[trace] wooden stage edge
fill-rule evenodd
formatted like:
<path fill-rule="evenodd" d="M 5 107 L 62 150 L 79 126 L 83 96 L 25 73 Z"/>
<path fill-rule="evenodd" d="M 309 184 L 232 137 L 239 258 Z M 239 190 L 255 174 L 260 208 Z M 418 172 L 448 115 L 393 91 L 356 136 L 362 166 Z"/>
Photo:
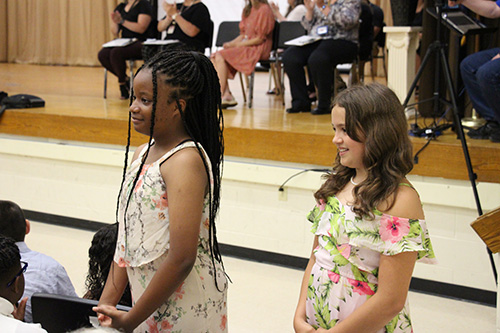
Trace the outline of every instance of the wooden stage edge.
<path fill-rule="evenodd" d="M 0 91 L 5 91 L 10 95 L 25 93 L 38 96 L 46 100 L 46 106 L 42 108 L 7 110 L 0 119 L 0 134 L 47 138 L 59 140 L 109 144 L 125 146 L 127 133 L 127 101 L 119 101 L 117 84 L 113 81 L 108 84 L 108 99 L 102 99 L 103 77 L 103 68 L 95 67 L 48 66 L 0 63 Z M 267 95 L 269 74 L 257 72 L 255 77 L 254 106 L 251 110 L 244 105 L 238 80 L 230 81 L 231 90 L 240 104 L 235 108 L 224 111 L 225 126 L 224 135 L 226 156 L 323 166 L 328 167 L 332 165 L 336 152 L 332 139 L 331 119 L 328 115 L 315 116 L 308 114 L 287 114 L 281 101 L 277 96 Z M 450 179 L 469 180 L 465 159 L 460 141 L 451 130 L 447 130 L 420 153 L 412 174 Z M 500 183 L 500 144 L 484 140 L 468 140 L 467 142 L 474 171 L 481 182 Z M 415 153 L 427 143 L 426 139 L 411 137 Z M 132 146 L 138 146 L 148 139 L 133 131 Z M 291 102 L 288 87 L 285 100 L 287 108 Z M 382 77 L 379 82 L 386 83 Z"/>
<path fill-rule="evenodd" d="M 332 134 L 310 133 L 296 133 L 285 130 L 261 129 L 227 126 L 225 130 L 225 138 L 226 156 L 232 156 L 275 161 L 299 163 L 327 166 L 331 166 L 336 150 L 331 142 Z M 60 115 L 48 115 L 27 110 L 7 110 L 0 120 L 0 133 L 73 141 L 110 144 L 124 145 L 127 131 L 127 119 L 98 119 L 80 116 Z M 434 177 L 441 177 L 449 179 L 469 180 L 462 147 L 458 138 L 451 142 L 442 142 L 437 139 L 430 143 L 419 155 L 418 161 L 411 174 Z M 473 167 L 479 181 L 500 183 L 500 145 L 481 144 L 477 142 L 471 144 L 469 139 L 469 150 Z M 414 153 L 422 148 L 427 140 L 418 138 L 412 138 Z M 132 137 L 132 145 L 137 146 L 144 142 L 146 137 L 135 133 Z M 453 132 L 446 135 L 454 136 Z"/>

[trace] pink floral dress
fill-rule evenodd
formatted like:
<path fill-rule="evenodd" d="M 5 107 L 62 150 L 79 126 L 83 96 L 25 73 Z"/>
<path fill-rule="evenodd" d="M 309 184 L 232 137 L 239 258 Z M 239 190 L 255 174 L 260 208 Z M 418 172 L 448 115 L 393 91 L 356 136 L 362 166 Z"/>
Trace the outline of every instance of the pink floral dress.
<path fill-rule="evenodd" d="M 308 323 L 317 328 L 329 329 L 346 318 L 378 291 L 378 272 L 380 255 L 395 255 L 403 252 L 414 251 L 418 252 L 418 259 L 425 262 L 434 263 L 435 259 L 425 220 L 401 218 L 384 214 L 375 210 L 375 219 L 371 221 L 357 218 L 349 206 L 344 206 L 334 195 L 325 203 L 318 205 L 309 213 L 308 218 L 313 224 L 312 231 L 318 238 L 319 245 L 314 250 L 316 262 L 312 269 L 309 280 L 306 303 L 306 314 Z M 407 299 L 404 309 L 379 332 L 413 332 Z"/>
<path fill-rule="evenodd" d="M 194 146 L 195 142 L 189 141 L 176 147 L 152 164 L 144 165 L 137 183 L 134 188 L 127 212 L 127 223 L 125 228 L 124 219 L 124 208 L 132 187 L 133 182 L 146 148 L 142 151 L 140 155 L 131 165 L 127 173 L 120 201 L 119 214 L 119 234 L 114 259 L 120 267 L 126 267 L 134 304 L 142 295 L 156 272 L 167 257 L 169 246 L 169 220 L 167 190 L 160 171 L 160 165 L 179 150 Z M 209 237 L 208 220 L 208 194 L 205 199 L 200 228 L 197 257 L 191 272 L 170 298 L 133 332 L 227 332 L 227 282 L 221 266 L 216 262 L 215 270 L 210 258 L 208 241 Z M 208 156 L 203 152 L 208 166 L 211 166 Z M 217 279 L 220 292 L 214 283 L 214 275 Z"/>

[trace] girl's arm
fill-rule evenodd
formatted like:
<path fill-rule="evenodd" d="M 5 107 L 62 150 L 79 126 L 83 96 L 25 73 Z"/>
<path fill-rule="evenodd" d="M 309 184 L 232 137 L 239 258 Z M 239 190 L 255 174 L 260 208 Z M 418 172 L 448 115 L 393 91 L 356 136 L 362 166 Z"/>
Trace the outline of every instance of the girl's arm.
<path fill-rule="evenodd" d="M 336 333 L 345 332 L 375 332 L 381 329 L 395 317 L 401 310 L 404 306 L 406 300 L 414 266 L 417 256 L 417 252 L 406 252 L 391 256 L 382 255 L 380 258 L 378 291 L 373 296 L 347 318 L 326 332 Z"/>
<path fill-rule="evenodd" d="M 119 267 L 117 263 L 113 261 L 110 268 L 104 289 L 99 300 L 99 305 L 108 305 L 114 307 L 120 300 L 127 285 L 128 281 L 126 270 L 127 269 L 123 267 Z"/>
<path fill-rule="evenodd" d="M 298 304 L 294 317 L 293 325 L 296 333 L 316 332 L 316 331 L 311 325 L 306 322 L 306 302 L 309 280 L 312 268 L 315 263 L 315 259 L 314 252 L 312 252 L 307 266 L 304 274 L 301 286 Z M 313 251 L 318 245 L 318 238 L 319 237 L 315 236 L 313 246 Z"/>
<path fill-rule="evenodd" d="M 482 16 L 489 18 L 500 18 L 500 9 L 499 5 L 495 2 L 487 0 L 461 0 L 459 1 L 449 1 L 449 5 L 453 6 L 457 4 L 461 4 L 465 6 L 476 13 Z"/>
<path fill-rule="evenodd" d="M 208 182 L 202 160 L 195 149 L 186 149 L 177 153 L 161 166 L 160 170 L 167 186 L 167 193 L 169 209 L 169 215 L 170 247 L 166 258 L 157 271 L 141 297 L 137 301 L 131 310 L 127 313 L 104 307 L 95 309 L 111 318 L 110 326 L 123 329 L 127 332 L 131 331 L 145 320 L 170 297 L 190 273 L 196 258 L 203 202 Z"/>
<path fill-rule="evenodd" d="M 381 255 L 380 259 L 378 283 L 378 289 L 376 293 L 347 318 L 328 331 L 333 333 L 342 332 L 375 332 L 381 329 L 388 323 L 401 311 L 405 304 L 414 267 L 417 257 L 417 252 L 405 252 L 393 256 Z M 407 186 L 399 186 L 393 207 L 384 212 L 393 216 L 423 219 L 424 216 L 420 200 L 415 190 Z"/>

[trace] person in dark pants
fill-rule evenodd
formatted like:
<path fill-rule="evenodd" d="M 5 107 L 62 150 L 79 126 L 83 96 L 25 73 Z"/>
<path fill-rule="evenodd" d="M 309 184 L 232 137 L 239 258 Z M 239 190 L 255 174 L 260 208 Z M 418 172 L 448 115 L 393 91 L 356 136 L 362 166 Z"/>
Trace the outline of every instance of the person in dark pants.
<path fill-rule="evenodd" d="M 302 46 L 293 46 L 287 49 L 283 55 L 283 62 L 285 70 L 289 78 L 292 98 L 292 107 L 286 110 L 288 113 L 309 112 L 311 105 L 307 89 L 304 66 L 308 67 L 312 75 L 312 80 L 317 89 L 318 107 L 310 112 L 315 115 L 322 114 L 329 114 L 331 110 L 331 101 L 334 78 L 334 70 L 337 64 L 350 62 L 357 57 L 358 49 L 358 31 L 361 8 L 360 0 L 337 0 L 325 2 L 321 0 L 304 0 L 307 11 L 302 21 L 303 26 L 307 29 L 309 35 L 321 37 L 317 42 Z"/>
<path fill-rule="evenodd" d="M 126 1 L 118 5 L 111 14 L 111 29 L 114 36 L 118 37 L 120 33 L 122 38 L 135 38 L 138 40 L 124 47 L 105 47 L 100 50 L 98 54 L 98 58 L 102 65 L 109 71 L 118 77 L 118 81 L 120 86 L 121 99 L 127 99 L 129 96 L 129 81 L 126 72 L 126 59 L 142 59 L 142 42 L 148 38 L 156 36 L 156 24 L 152 24 L 153 10 L 151 4 L 146 0 L 135 0 L 131 1 Z"/>

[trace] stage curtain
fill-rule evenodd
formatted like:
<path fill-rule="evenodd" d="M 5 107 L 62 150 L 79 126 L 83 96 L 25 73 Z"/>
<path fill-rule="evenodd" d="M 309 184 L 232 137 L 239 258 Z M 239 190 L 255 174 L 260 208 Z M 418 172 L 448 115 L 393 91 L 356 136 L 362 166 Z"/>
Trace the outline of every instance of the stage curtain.
<path fill-rule="evenodd" d="M 102 44 L 113 38 L 110 29 L 110 13 L 120 1 L 114 0 L 0 0 L 0 17 L 0 21 L 6 22 L 6 42 L 0 42 L 3 49 L 7 51 L 5 55 L 0 52 L 0 56 L 4 56 L 8 62 L 56 65 L 83 65 L 88 66 L 99 65 L 97 54 Z M 0 38 L 4 28 L 0 26 Z M 2 11 L 2 4 L 6 10 Z"/>

